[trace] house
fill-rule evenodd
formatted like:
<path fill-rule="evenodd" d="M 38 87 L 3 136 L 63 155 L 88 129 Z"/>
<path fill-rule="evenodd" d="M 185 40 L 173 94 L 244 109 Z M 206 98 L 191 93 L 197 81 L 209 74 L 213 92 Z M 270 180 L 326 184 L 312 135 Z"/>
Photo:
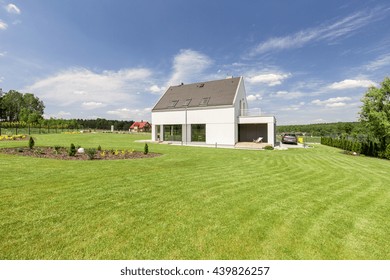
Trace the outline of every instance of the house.
<path fill-rule="evenodd" d="M 129 131 L 130 132 L 150 132 L 151 126 L 149 122 L 146 122 L 142 121 L 140 122 L 135 122 L 130 126 Z"/>
<path fill-rule="evenodd" d="M 276 121 L 274 116 L 267 116 L 261 115 L 258 111 L 254 116 L 248 108 L 243 77 L 229 77 L 225 79 L 206 82 L 202 82 L 185 85 L 170 86 L 165 93 L 158 101 L 152 110 L 152 141 L 158 141 L 179 142 L 186 145 L 199 144 L 235 146 L 239 142 L 252 142 L 262 136 L 264 142 L 274 146 L 275 142 L 275 131 Z"/>

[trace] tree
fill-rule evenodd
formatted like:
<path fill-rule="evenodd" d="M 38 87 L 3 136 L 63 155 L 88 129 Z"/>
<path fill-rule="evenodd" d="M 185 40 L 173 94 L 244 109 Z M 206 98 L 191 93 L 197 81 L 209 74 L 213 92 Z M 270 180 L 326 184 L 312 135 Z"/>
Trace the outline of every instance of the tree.
<path fill-rule="evenodd" d="M 2 116 L 0 117 L 8 121 L 24 121 L 29 123 L 33 123 L 37 122 L 43 118 L 44 109 L 45 107 L 43 102 L 39 100 L 39 98 L 30 93 L 23 94 L 15 90 L 11 90 L 1 98 L 0 108 L 1 106 Z"/>
<path fill-rule="evenodd" d="M 390 144 L 390 78 L 386 77 L 379 88 L 373 86 L 368 89 L 361 101 L 363 102 L 360 113 L 360 120 L 367 130 L 368 136 L 379 143 L 379 149 L 383 152 L 386 148 L 387 144 Z"/>
<path fill-rule="evenodd" d="M 23 95 L 23 101 L 22 108 L 20 112 L 20 120 L 29 123 L 36 123 L 40 120 L 43 119 L 43 115 L 45 106 L 44 105 L 42 100 L 41 102 L 38 98 L 33 95 L 35 94 L 27 93 Z"/>
<path fill-rule="evenodd" d="M 19 121 L 19 115 L 20 111 L 23 101 L 23 95 L 15 90 L 11 90 L 3 96 L 1 100 L 1 105 L 3 113 L 3 118 L 8 121 Z"/>

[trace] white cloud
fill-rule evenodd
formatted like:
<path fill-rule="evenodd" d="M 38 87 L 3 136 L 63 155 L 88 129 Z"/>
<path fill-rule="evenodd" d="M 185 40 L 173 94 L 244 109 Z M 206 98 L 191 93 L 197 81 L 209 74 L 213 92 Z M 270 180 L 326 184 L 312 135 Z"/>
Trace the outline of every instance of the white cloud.
<path fill-rule="evenodd" d="M 259 94 L 255 94 L 257 95 L 251 95 L 247 96 L 247 101 L 251 102 L 253 101 L 262 100 L 262 96 Z"/>
<path fill-rule="evenodd" d="M 266 84 L 269 86 L 273 86 L 280 85 L 283 81 L 284 80 L 290 77 L 292 75 L 289 73 L 263 73 L 265 74 L 260 74 L 249 77 L 245 79 L 249 82 L 247 83 L 256 84 Z"/>
<path fill-rule="evenodd" d="M 346 102 L 346 101 L 350 101 L 352 99 L 349 97 L 336 97 L 334 98 L 330 98 L 326 100 L 322 100 L 316 99 L 318 100 L 314 100 L 310 103 L 320 106 L 324 106 L 328 108 L 331 108 L 344 107 L 348 105 Z"/>
<path fill-rule="evenodd" d="M 107 111 L 107 114 L 115 116 L 116 118 L 123 119 L 143 120 L 150 119 L 151 115 L 151 108 L 137 109 L 121 108 L 113 110 Z"/>
<path fill-rule="evenodd" d="M 205 70 L 212 64 L 212 60 L 208 56 L 194 50 L 186 49 L 187 50 L 182 50 L 174 57 L 173 64 L 173 72 L 171 77 L 166 86 L 177 85 L 182 82 L 186 83 L 199 80 Z"/>
<path fill-rule="evenodd" d="M 0 57 L 4 57 L 7 53 L 8 52 L 0 52 Z"/>
<path fill-rule="evenodd" d="M 8 25 L 4 22 L 0 20 L 0 30 L 6 30 L 8 27 Z"/>
<path fill-rule="evenodd" d="M 151 93 L 155 94 L 159 94 L 163 93 L 166 89 L 165 87 L 160 87 L 156 85 L 154 85 L 150 87 L 149 90 Z"/>
<path fill-rule="evenodd" d="M 366 65 L 365 68 L 370 71 L 374 71 L 384 67 L 390 65 L 390 54 L 386 54 L 382 56 Z"/>
<path fill-rule="evenodd" d="M 293 99 L 299 98 L 303 96 L 304 94 L 300 92 L 281 91 L 280 91 L 277 91 L 277 92 L 271 95 L 272 96 L 277 98 L 288 99 L 288 100 Z"/>
<path fill-rule="evenodd" d="M 342 81 L 333 83 L 328 87 L 331 89 L 337 90 L 341 90 L 353 88 L 367 88 L 371 86 L 375 86 L 377 84 L 376 83 L 370 80 L 361 80 L 347 79 Z"/>
<path fill-rule="evenodd" d="M 11 3 L 9 4 L 4 8 L 6 9 L 8 13 L 15 14 L 20 14 L 21 12 L 21 10 L 14 4 Z"/>
<path fill-rule="evenodd" d="M 100 102 L 97 102 L 91 101 L 89 102 L 83 102 L 82 104 L 82 108 L 89 110 L 91 110 L 104 107 L 107 105 Z"/>
<path fill-rule="evenodd" d="M 147 81 L 144 80 L 151 76 L 151 71 L 143 68 L 131 69 L 123 69 L 119 71 L 105 71 L 101 73 L 96 73 L 84 68 L 73 68 L 58 73 L 54 75 L 38 81 L 25 89 L 26 92 L 33 92 L 41 99 L 60 106 L 79 105 L 87 106 L 92 104 L 87 102 L 94 101 L 96 106 L 98 103 L 110 105 L 119 104 L 126 102 L 136 103 L 135 97 L 138 92 L 146 88 Z"/>
<path fill-rule="evenodd" d="M 58 113 L 52 114 L 44 114 L 44 118 L 47 119 L 51 118 L 64 119 L 71 118 L 72 114 L 70 112 L 60 111 Z"/>
<path fill-rule="evenodd" d="M 305 102 L 299 102 L 298 104 L 294 104 L 284 107 L 281 108 L 281 111 L 297 111 L 302 109 L 302 106 L 306 105 L 305 104 Z"/>
<path fill-rule="evenodd" d="M 306 44 L 317 41 L 333 41 L 339 38 L 351 36 L 361 28 L 375 21 L 383 19 L 386 14 L 387 9 L 379 8 L 373 8 L 375 9 L 362 11 L 355 13 L 332 23 L 326 23 L 313 28 L 304 29 L 293 34 L 282 37 L 277 37 L 271 38 L 259 44 L 251 51 L 250 55 L 255 55 L 278 50 L 297 48 L 301 47 Z"/>

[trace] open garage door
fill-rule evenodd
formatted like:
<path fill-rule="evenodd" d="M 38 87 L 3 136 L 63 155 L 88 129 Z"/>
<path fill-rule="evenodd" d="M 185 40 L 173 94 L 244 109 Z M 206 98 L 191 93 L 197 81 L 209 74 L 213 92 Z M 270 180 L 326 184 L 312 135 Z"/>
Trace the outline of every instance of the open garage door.
<path fill-rule="evenodd" d="M 260 138 L 258 137 L 263 137 L 263 142 L 268 142 L 268 137 L 267 124 L 239 124 L 238 127 L 239 137 L 238 141 L 241 142 L 251 142 L 255 139 Z"/>

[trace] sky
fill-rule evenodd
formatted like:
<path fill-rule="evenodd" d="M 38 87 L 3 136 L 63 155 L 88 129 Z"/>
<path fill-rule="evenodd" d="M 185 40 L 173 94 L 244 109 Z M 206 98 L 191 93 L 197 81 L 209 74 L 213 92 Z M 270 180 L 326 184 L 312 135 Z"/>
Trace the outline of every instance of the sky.
<path fill-rule="evenodd" d="M 231 76 L 243 76 L 249 108 L 260 108 L 262 114 L 275 116 L 278 124 L 304 124 L 358 120 L 362 97 L 370 86 L 379 86 L 385 77 L 390 75 L 390 2 L 386 0 L 379 1 L 361 0 L 344 1 L 280 0 L 195 0 L 71 0 L 63 1 L 41 0 L 0 0 L 0 87 L 6 92 L 12 89 L 25 93 L 32 93 L 45 103 L 45 118 L 100 118 L 124 120 L 151 120 L 151 109 L 169 86 L 221 79 Z"/>

